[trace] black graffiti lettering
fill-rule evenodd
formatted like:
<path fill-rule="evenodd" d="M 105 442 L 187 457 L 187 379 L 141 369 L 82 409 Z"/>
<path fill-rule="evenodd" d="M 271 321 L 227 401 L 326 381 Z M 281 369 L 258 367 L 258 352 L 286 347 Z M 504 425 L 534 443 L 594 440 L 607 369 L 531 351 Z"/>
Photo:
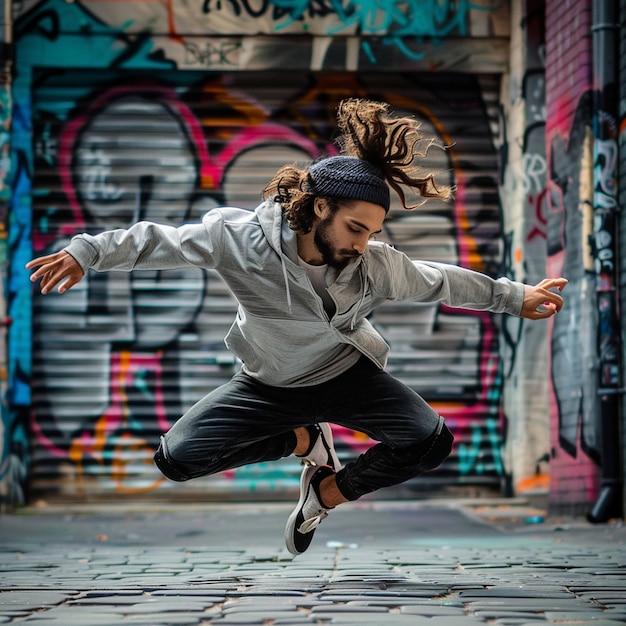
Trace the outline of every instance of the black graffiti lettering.
<path fill-rule="evenodd" d="M 308 6 L 309 15 L 311 18 L 316 17 L 324 17 L 328 15 L 338 13 L 332 0 L 312 0 Z M 344 18 L 353 15 L 356 10 L 356 6 L 350 4 L 343 9 Z"/>
<path fill-rule="evenodd" d="M 241 9 L 237 1 L 238 0 L 229 0 L 229 4 L 231 5 L 233 12 L 238 17 L 241 13 Z M 211 0 L 204 0 L 202 7 L 202 11 L 205 15 L 211 12 Z M 216 2 L 217 6 L 215 8 L 219 10 L 221 8 L 221 4 L 223 0 L 217 0 Z"/>
<path fill-rule="evenodd" d="M 252 0 L 228 0 L 234 14 L 238 16 L 245 13 L 252 17 L 257 18 L 263 16 L 268 11 L 270 0 L 259 0 L 259 7 L 252 7 Z M 210 13 L 211 9 L 211 0 L 204 0 L 202 8 L 202 12 L 206 14 Z M 215 8 L 219 10 L 221 7 L 222 0 L 217 0 Z M 287 9 L 284 13 L 290 13 Z"/>
<path fill-rule="evenodd" d="M 269 4 L 269 0 L 260 0 L 260 6 L 256 9 L 251 6 L 251 0 L 240 0 L 244 11 L 249 15 L 256 18 L 260 17 L 266 13 L 268 9 Z"/>
<path fill-rule="evenodd" d="M 202 13 L 207 14 L 214 10 L 222 9 L 222 3 L 227 1 L 234 15 L 238 16 L 243 13 L 255 18 L 261 17 L 270 11 L 273 21 L 279 21 L 286 16 L 292 20 L 303 20 L 306 13 L 309 18 L 324 17 L 333 14 L 338 14 L 337 7 L 333 0 L 312 0 L 307 4 L 294 0 L 289 3 L 285 3 L 280 6 L 276 4 L 271 0 L 225 0 L 203 0 Z M 344 19 L 354 14 L 357 8 L 350 5 L 341 11 Z"/>
<path fill-rule="evenodd" d="M 221 42 L 216 44 L 212 42 L 208 41 L 202 44 L 186 43 L 185 48 L 185 63 L 188 65 L 202 65 L 206 67 L 216 66 L 231 65 L 235 66 L 237 62 L 233 55 L 241 49 L 241 42 Z"/>
<path fill-rule="evenodd" d="M 36 32 L 37 34 L 50 41 L 56 41 L 59 37 L 61 33 L 61 19 L 58 13 L 52 10 L 47 10 L 36 13 L 33 17 L 27 18 L 15 29 L 20 37 L 26 34 Z"/>

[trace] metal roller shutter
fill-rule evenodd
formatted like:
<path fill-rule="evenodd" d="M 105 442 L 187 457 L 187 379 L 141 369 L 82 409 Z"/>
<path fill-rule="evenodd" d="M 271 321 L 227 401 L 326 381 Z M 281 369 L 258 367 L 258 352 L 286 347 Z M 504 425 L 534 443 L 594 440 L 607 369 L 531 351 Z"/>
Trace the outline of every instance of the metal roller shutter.
<path fill-rule="evenodd" d="M 500 266 L 501 239 L 497 157 L 492 140 L 497 127 L 498 77 L 457 74 L 315 74 L 264 72 L 223 74 L 171 72 L 151 76 L 119 72 L 54 71 L 38 75 L 33 96 L 35 154 L 33 244 L 36 255 L 59 249 L 74 233 L 127 226 L 140 218 L 173 224 L 196 220 L 207 210 L 222 203 L 253 209 L 267 180 L 286 162 L 309 160 L 332 149 L 336 103 L 344 97 L 357 96 L 388 101 L 395 111 L 416 114 L 426 132 L 455 147 L 431 152 L 428 164 L 442 171 L 441 180 L 459 186 L 455 203 L 430 202 L 412 213 L 393 206 L 382 237 L 414 257 L 456 263 L 496 275 Z M 90 274 L 78 287 L 64 295 L 33 296 L 33 493 L 51 497 L 107 498 L 126 494 L 165 497 L 169 494 L 222 498 L 279 496 L 296 488 L 300 468 L 294 459 L 239 469 L 221 475 L 174 485 L 162 479 L 151 461 L 159 436 L 193 402 L 229 378 L 238 366 L 222 342 L 236 310 L 233 298 L 215 272 L 189 271 Z M 382 307 L 372 320 L 393 348 L 388 369 L 419 392 L 446 417 L 457 438 L 452 456 L 437 470 L 402 487 L 408 494 L 436 485 L 497 484 L 500 479 L 499 357 L 496 323 L 491 315 L 401 304 Z M 344 462 L 372 443 L 360 434 L 336 429 L 337 448 Z"/>

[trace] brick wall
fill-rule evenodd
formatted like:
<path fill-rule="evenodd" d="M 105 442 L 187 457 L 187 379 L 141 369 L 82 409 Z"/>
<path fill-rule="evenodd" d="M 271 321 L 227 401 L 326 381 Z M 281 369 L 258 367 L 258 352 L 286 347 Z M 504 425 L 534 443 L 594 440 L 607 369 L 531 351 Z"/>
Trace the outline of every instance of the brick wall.
<path fill-rule="evenodd" d="M 592 63 L 591 26 L 591 0 L 551 0 L 546 3 L 546 147 L 550 209 L 548 220 L 548 269 L 550 275 L 563 275 L 568 278 L 567 306 L 554 320 L 552 340 L 551 460 L 550 506 L 552 510 L 572 513 L 587 510 L 598 493 L 598 463 L 600 459 L 599 412 L 597 393 L 597 317 L 592 253 L 588 243 L 592 228 L 592 181 L 593 165 L 591 119 Z"/>

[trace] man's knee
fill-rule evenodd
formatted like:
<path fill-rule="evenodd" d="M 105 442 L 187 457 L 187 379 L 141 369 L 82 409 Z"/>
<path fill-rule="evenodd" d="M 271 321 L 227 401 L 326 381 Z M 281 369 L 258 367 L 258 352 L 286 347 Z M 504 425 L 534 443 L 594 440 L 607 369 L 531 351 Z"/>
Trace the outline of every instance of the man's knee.
<path fill-rule="evenodd" d="M 424 471 L 432 470 L 440 465 L 449 455 L 452 449 L 452 445 L 454 438 L 450 431 L 444 423 L 442 423 L 440 432 L 436 433 L 429 446 L 425 451 L 420 460 L 420 464 Z"/>
<path fill-rule="evenodd" d="M 154 461 L 159 470 L 169 479 L 178 482 L 183 482 L 189 480 L 190 476 L 183 472 L 168 456 L 166 452 L 163 437 L 162 437 L 158 448 L 154 455 Z"/>
<path fill-rule="evenodd" d="M 451 451 L 454 437 L 443 421 L 443 419 L 441 419 L 435 432 L 426 439 L 418 443 L 395 450 L 394 453 L 399 460 L 409 466 L 415 466 L 419 473 L 425 472 L 436 468 L 448 457 Z"/>

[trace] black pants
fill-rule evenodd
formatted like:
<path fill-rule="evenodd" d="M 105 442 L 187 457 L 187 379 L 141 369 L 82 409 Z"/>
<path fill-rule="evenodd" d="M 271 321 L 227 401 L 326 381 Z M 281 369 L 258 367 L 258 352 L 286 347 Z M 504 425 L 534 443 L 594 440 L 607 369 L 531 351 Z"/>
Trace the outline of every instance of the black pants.
<path fill-rule="evenodd" d="M 354 460 L 347 463 L 337 474 L 337 485 L 346 499 L 355 500 L 367 493 L 403 482 L 439 465 L 450 453 L 453 438 L 440 416 L 415 392 L 363 357 L 350 370 L 332 380 L 318 385 L 295 388 L 272 387 L 261 383 L 242 372 L 237 373 L 229 382 L 211 392 L 188 410 L 162 438 L 160 446 L 155 455 L 155 463 L 168 478 L 179 481 L 219 472 L 252 463 L 275 460 L 293 453 L 296 443 L 294 428 L 321 422 L 334 423 L 366 434 L 378 443 Z"/>

